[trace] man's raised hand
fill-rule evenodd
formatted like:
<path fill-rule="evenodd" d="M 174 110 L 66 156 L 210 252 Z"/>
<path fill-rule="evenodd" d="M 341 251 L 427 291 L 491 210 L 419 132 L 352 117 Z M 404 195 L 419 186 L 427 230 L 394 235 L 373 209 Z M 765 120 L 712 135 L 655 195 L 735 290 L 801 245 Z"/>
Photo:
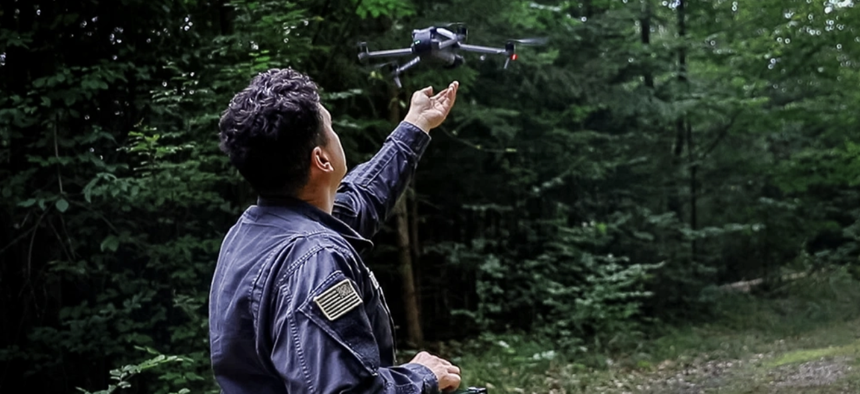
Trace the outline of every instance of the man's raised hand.
<path fill-rule="evenodd" d="M 456 95 L 460 82 L 454 81 L 445 89 L 434 95 L 432 86 L 420 90 L 413 93 L 411 100 L 410 108 L 404 120 L 420 128 L 425 132 L 429 133 L 430 130 L 439 126 L 447 117 L 456 100 Z"/>

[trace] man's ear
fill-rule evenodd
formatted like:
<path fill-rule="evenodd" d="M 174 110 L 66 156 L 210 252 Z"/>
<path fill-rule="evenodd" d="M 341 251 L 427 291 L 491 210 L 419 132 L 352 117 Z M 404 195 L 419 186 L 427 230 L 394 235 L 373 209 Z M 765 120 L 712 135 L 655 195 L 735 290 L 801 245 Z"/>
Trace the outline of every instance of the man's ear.
<path fill-rule="evenodd" d="M 331 163 L 331 159 L 326 151 L 317 146 L 313 149 L 311 157 L 312 162 L 312 166 L 320 171 L 325 172 L 333 172 L 334 168 Z"/>

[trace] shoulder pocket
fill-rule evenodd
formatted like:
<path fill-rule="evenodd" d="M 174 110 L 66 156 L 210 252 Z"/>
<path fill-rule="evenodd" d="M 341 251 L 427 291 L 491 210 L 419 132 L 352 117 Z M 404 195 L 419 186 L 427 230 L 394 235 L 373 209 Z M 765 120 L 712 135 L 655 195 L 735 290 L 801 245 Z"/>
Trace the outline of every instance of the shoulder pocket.
<path fill-rule="evenodd" d="M 306 300 L 299 308 L 299 312 L 305 315 L 325 332 L 334 340 L 355 356 L 370 373 L 375 374 L 379 366 L 379 349 L 370 322 L 366 314 L 364 301 L 361 297 L 355 282 L 347 277 L 340 271 L 335 271 L 311 292 Z"/>

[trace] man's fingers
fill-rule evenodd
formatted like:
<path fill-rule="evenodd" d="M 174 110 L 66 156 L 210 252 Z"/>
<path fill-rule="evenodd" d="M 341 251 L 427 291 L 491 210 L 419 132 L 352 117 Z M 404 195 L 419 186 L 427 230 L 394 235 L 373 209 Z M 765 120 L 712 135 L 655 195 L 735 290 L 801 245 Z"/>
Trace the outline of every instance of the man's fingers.
<path fill-rule="evenodd" d="M 435 95 L 430 96 L 430 100 L 435 103 L 441 105 L 446 108 L 450 108 L 453 104 L 456 98 L 456 94 L 459 84 L 457 81 L 454 81 L 446 88 L 439 92 Z M 428 95 L 432 94 L 432 87 L 428 87 L 421 91 Z"/>
<path fill-rule="evenodd" d="M 451 365 L 447 367 L 448 369 L 448 373 L 452 374 L 456 374 L 459 375 L 460 373 L 460 368 L 456 366 L 452 365 Z"/>
<path fill-rule="evenodd" d="M 447 108 L 452 107 L 456 99 L 456 95 L 459 84 L 457 81 L 450 83 L 447 88 L 440 92 L 432 98 Z"/>
<path fill-rule="evenodd" d="M 450 83 L 448 87 L 445 89 L 448 95 L 451 96 L 455 95 L 459 85 L 459 81 L 455 81 L 451 83 Z"/>
<path fill-rule="evenodd" d="M 428 97 L 431 97 L 433 94 L 433 88 L 432 86 L 428 86 L 415 93 L 418 94 L 422 94 Z"/>
<path fill-rule="evenodd" d="M 444 89 L 435 95 L 433 98 L 450 97 L 455 94 L 457 88 L 459 83 L 456 81 L 449 84 L 449 86 L 445 89 Z"/>
<path fill-rule="evenodd" d="M 457 389 L 461 383 L 461 379 L 459 375 L 449 374 L 444 377 L 440 383 L 439 388 L 443 391 Z"/>
<path fill-rule="evenodd" d="M 450 88 L 446 88 L 438 93 L 434 96 L 431 98 L 437 100 L 446 96 L 447 96 L 450 91 Z"/>
<path fill-rule="evenodd" d="M 456 99 L 457 92 L 459 87 L 459 83 L 455 80 L 450 86 L 448 90 L 449 90 L 448 94 L 449 106 L 453 106 L 454 103 Z"/>

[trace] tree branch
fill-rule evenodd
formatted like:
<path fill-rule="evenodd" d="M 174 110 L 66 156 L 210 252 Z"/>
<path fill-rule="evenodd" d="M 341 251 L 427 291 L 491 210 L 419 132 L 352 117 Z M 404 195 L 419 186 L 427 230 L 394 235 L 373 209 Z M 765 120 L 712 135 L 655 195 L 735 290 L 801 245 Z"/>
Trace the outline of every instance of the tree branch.
<path fill-rule="evenodd" d="M 741 111 L 739 111 L 734 114 L 729 123 L 721 127 L 719 131 L 719 134 L 712 143 L 707 146 L 707 148 L 698 155 L 697 161 L 701 160 L 708 156 L 718 145 L 727 135 L 729 131 L 732 127 L 737 119 Z M 709 130 L 709 134 L 714 131 L 715 130 Z"/>
<path fill-rule="evenodd" d="M 58 149 L 58 140 L 57 131 L 59 119 L 59 114 L 57 114 L 55 120 L 53 129 L 54 143 L 54 149 L 55 157 L 58 161 L 56 165 L 59 189 L 61 195 L 65 194 L 64 193 L 63 184 L 61 177 Z"/>
<path fill-rule="evenodd" d="M 21 293 L 23 293 L 29 285 L 30 279 L 30 275 L 32 267 L 32 257 L 33 249 L 37 232 L 35 231 L 39 226 L 44 218 L 50 210 L 46 208 L 35 224 L 33 234 L 32 234 L 28 250 L 25 280 L 25 285 L 23 285 L 21 289 Z"/>
<path fill-rule="evenodd" d="M 1 255 L 8 249 L 14 245 L 22 239 L 26 237 L 33 231 L 37 228 L 37 225 L 34 225 L 33 227 L 23 233 L 13 240 L 8 244 L 1 249 L 0 250 L 0 255 Z"/>
<path fill-rule="evenodd" d="M 320 23 L 318 28 L 315 32 L 311 40 L 311 46 L 315 45 L 318 37 L 323 27 L 323 23 Z M 320 15 L 326 15 L 328 12 L 329 8 L 331 4 L 331 0 L 327 0 Z"/>
<path fill-rule="evenodd" d="M 60 233 L 56 227 L 49 220 L 48 224 L 53 231 L 53 232 L 56 237 L 63 252 L 68 258 L 71 263 L 74 259 L 74 257 L 70 251 L 71 246 L 69 244 L 69 248 L 67 248 L 63 241 L 62 237 Z M 59 216 L 62 217 L 62 215 Z"/>
<path fill-rule="evenodd" d="M 512 153 L 504 149 L 485 148 L 464 140 L 453 135 L 449 132 L 443 127 L 439 127 L 438 129 L 451 138 L 465 145 L 474 149 L 483 151 L 487 152 L 500 153 Z"/>

